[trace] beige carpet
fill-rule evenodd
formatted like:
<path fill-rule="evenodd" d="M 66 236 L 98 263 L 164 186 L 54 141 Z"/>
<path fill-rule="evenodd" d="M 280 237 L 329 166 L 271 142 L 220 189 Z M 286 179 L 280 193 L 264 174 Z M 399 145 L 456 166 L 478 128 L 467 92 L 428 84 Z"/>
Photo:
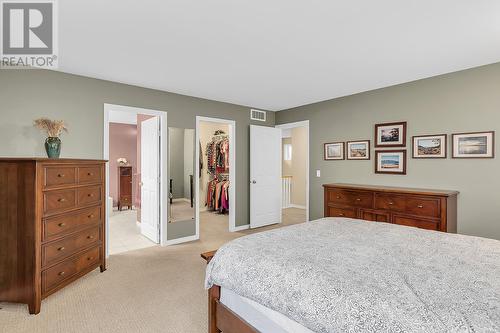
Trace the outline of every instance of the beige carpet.
<path fill-rule="evenodd" d="M 25 305 L 0 303 L 0 333 L 41 332 L 140 332 L 205 333 L 207 329 L 207 307 L 206 292 L 203 287 L 205 264 L 199 256 L 200 252 L 216 249 L 225 242 L 243 235 L 276 227 L 274 226 L 230 234 L 227 230 L 227 217 L 204 212 L 201 221 L 201 237 L 199 241 L 164 248 L 157 246 L 110 256 L 107 271 L 101 274 L 96 270 L 43 301 L 41 313 L 35 316 L 29 315 Z M 305 221 L 305 211 L 293 208 L 285 210 L 283 222 L 281 226 Z"/>

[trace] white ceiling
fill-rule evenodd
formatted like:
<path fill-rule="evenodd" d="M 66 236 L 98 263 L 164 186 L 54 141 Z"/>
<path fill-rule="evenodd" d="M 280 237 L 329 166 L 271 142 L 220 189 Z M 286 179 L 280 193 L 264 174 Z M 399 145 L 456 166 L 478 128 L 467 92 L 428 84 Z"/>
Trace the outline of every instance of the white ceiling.
<path fill-rule="evenodd" d="M 155 0 L 67 0 L 59 2 L 59 70 L 66 72 L 270 110 L 279 110 L 500 61 L 500 0 L 302 0 L 252 0 Z"/>

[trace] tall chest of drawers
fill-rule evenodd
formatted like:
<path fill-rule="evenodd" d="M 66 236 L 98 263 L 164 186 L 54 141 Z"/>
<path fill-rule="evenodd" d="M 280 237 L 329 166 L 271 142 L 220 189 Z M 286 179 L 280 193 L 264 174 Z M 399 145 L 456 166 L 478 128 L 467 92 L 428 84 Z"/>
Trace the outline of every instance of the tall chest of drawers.
<path fill-rule="evenodd" d="M 457 191 L 420 189 L 410 188 L 364 185 L 346 184 L 324 184 L 324 217 L 342 217 L 353 218 L 377 222 L 383 222 L 409 226 L 438 231 L 457 233 Z"/>
<path fill-rule="evenodd" d="M 41 300 L 59 290 L 82 276 L 99 267 L 102 273 L 106 269 L 105 248 L 105 161 L 98 160 L 52 159 L 10 159 L 0 158 L 0 301 L 22 303 L 28 304 L 29 312 L 34 315 L 40 312 Z"/>

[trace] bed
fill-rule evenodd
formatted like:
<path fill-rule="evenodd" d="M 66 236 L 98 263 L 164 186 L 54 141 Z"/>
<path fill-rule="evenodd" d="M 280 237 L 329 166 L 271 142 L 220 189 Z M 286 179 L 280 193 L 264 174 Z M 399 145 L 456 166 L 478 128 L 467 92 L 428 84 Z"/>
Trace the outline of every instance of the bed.
<path fill-rule="evenodd" d="M 325 332 L 500 332 L 500 241 L 490 239 L 431 231 L 386 223 L 374 223 L 356 219 L 338 218 L 324 218 L 310 222 L 250 235 L 229 242 L 216 251 L 201 254 L 208 262 L 205 285 L 209 292 L 209 333 L 292 332 L 300 333 Z"/>

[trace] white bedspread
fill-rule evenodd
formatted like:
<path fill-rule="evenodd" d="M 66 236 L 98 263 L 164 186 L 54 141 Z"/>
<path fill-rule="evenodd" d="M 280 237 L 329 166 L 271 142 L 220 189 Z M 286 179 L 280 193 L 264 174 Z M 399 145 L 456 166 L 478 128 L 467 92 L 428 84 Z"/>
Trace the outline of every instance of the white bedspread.
<path fill-rule="evenodd" d="M 283 314 L 315 332 L 500 332 L 500 242 L 495 240 L 429 231 L 383 223 L 373 223 L 357 220 L 338 218 L 326 218 L 302 224 L 250 235 L 230 242 L 219 249 L 207 268 L 206 288 L 216 284 Z"/>

